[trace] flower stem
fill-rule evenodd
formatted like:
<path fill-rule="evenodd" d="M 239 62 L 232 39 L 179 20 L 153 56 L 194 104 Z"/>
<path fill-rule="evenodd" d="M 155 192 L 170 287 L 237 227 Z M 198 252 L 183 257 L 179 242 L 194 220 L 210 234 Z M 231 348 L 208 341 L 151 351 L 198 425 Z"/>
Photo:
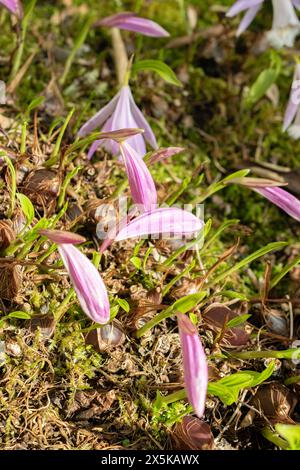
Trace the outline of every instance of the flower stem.
<path fill-rule="evenodd" d="M 124 79 L 126 78 L 126 74 L 128 69 L 128 59 L 126 50 L 119 28 L 112 28 L 111 31 L 112 43 L 113 47 L 114 59 L 118 81 L 120 86 L 124 85 Z"/>

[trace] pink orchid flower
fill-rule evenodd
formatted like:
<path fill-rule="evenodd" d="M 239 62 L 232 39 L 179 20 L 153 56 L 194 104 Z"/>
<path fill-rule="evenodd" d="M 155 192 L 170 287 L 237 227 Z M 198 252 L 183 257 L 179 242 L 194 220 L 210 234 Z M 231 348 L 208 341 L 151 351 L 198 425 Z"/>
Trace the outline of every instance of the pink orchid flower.
<path fill-rule="evenodd" d="M 139 128 L 144 129 L 143 135 L 139 134 L 129 138 L 128 142 L 138 154 L 143 157 L 146 153 L 146 148 L 145 139 L 155 150 L 158 147 L 155 136 L 150 126 L 140 110 L 136 105 L 130 89 L 128 85 L 122 87 L 115 97 L 94 116 L 86 123 L 82 126 L 78 133 L 79 137 L 84 137 L 97 128 L 102 128 L 102 132 L 108 132 L 126 128 Z M 119 152 L 119 145 L 115 142 L 109 139 L 104 141 L 96 140 L 92 145 L 88 153 L 88 158 L 91 158 L 95 151 L 100 145 L 104 145 L 107 151 L 116 154 Z"/>
<path fill-rule="evenodd" d="M 296 37 L 300 31 L 300 23 L 295 11 L 295 7 L 299 9 L 300 7 L 300 0 L 272 0 L 273 10 L 273 20 L 272 29 L 267 34 L 267 39 L 271 46 L 276 48 L 280 48 L 285 46 L 292 47 Z M 247 29 L 250 24 L 263 4 L 264 0 L 237 0 L 229 10 L 227 13 L 227 17 L 232 17 L 244 11 L 245 13 L 237 31 L 238 36 Z"/>

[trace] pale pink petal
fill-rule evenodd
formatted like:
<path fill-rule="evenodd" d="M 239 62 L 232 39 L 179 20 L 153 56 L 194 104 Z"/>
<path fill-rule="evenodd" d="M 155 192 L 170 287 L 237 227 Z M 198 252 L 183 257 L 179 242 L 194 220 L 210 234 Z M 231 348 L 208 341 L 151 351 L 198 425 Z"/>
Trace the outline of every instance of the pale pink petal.
<path fill-rule="evenodd" d="M 227 17 L 231 17 L 235 16 L 241 12 L 257 6 L 262 4 L 264 0 L 237 0 L 233 5 L 227 12 L 226 15 Z"/>
<path fill-rule="evenodd" d="M 117 27 L 117 28 L 131 31 L 143 34 L 144 35 L 154 37 L 165 37 L 169 36 L 169 33 L 157 23 L 151 20 L 144 18 L 139 17 L 134 13 L 127 12 L 114 15 L 104 18 L 96 23 L 97 26 Z"/>
<path fill-rule="evenodd" d="M 106 139 L 102 140 L 96 140 L 91 146 L 88 153 L 88 159 L 91 159 L 94 153 L 97 149 L 99 146 L 103 146 L 105 149 L 107 151 L 113 155 L 117 154 L 119 150 L 119 145 L 113 140 L 109 139 Z M 112 127 L 113 116 L 111 116 L 106 122 L 103 127 L 102 126 L 101 132 L 109 132 L 114 130 Z"/>
<path fill-rule="evenodd" d="M 131 94 L 129 86 L 123 86 L 121 90 L 119 99 L 115 110 L 112 116 L 109 127 L 112 128 L 109 130 L 116 130 L 126 128 L 135 128 L 140 127 L 137 123 L 131 111 L 130 100 L 130 94 Z M 127 140 L 130 145 L 143 157 L 146 152 L 146 147 L 143 135 L 139 134 L 132 137 Z M 111 145 L 114 149 L 113 154 L 118 153 L 118 146 Z"/>
<path fill-rule="evenodd" d="M 208 381 L 208 369 L 206 355 L 196 328 L 188 317 L 183 314 L 178 314 L 178 324 L 180 337 L 182 348 L 184 371 L 185 388 L 187 393 L 188 400 L 193 407 L 196 414 L 200 419 L 203 415 L 205 410 L 205 405 Z"/>
<path fill-rule="evenodd" d="M 7 9 L 20 18 L 22 17 L 23 13 L 22 5 L 20 1 L 18 0 L 0 0 L 0 4 L 1 4 L 7 8 Z"/>
<path fill-rule="evenodd" d="M 152 148 L 156 149 L 158 148 L 158 144 L 157 143 L 156 138 L 150 126 L 145 118 L 143 114 L 137 106 L 135 102 L 130 89 L 129 90 L 129 97 L 131 105 L 130 107 L 131 109 L 132 114 L 136 122 L 138 127 L 144 129 L 144 135 L 146 140 L 152 147 Z"/>
<path fill-rule="evenodd" d="M 123 142 L 120 147 L 121 153 L 123 157 L 130 187 L 132 198 L 135 204 L 143 205 L 145 212 L 149 212 L 156 208 L 157 204 L 157 193 L 153 179 L 147 166 L 143 160 L 127 142 Z"/>
<path fill-rule="evenodd" d="M 283 131 L 286 131 L 293 121 L 296 115 L 300 102 L 300 64 L 296 64 L 292 85 L 289 99 L 284 118 Z"/>
<path fill-rule="evenodd" d="M 292 0 L 292 2 L 295 8 L 296 7 L 298 9 L 300 9 L 300 0 Z"/>
<path fill-rule="evenodd" d="M 110 318 L 110 306 L 106 288 L 99 273 L 96 268 L 90 260 L 74 246 L 69 244 L 59 244 L 58 248 L 60 255 L 67 270 L 81 306 L 86 315 L 92 320 L 98 323 L 103 324 L 107 323 Z"/>
<path fill-rule="evenodd" d="M 49 230 L 45 229 L 39 231 L 40 234 L 45 236 L 51 240 L 53 242 L 59 244 L 79 244 L 85 242 L 85 238 L 75 233 L 66 231 L 58 230 Z"/>
<path fill-rule="evenodd" d="M 155 148 L 157 148 L 156 139 L 149 125 L 135 104 L 129 86 L 123 86 L 117 95 L 112 99 L 110 103 L 103 108 L 97 114 L 81 127 L 78 134 L 81 138 L 85 136 L 97 127 L 103 126 L 101 132 L 107 132 L 116 131 L 122 129 L 128 129 L 141 128 L 145 130 L 145 134 L 137 134 L 127 139 L 128 142 L 141 157 L 143 158 L 146 153 L 146 149 L 145 138 Z M 97 139 L 92 145 L 88 153 L 88 158 L 91 158 L 99 145 L 103 145 L 105 149 L 113 154 L 118 154 L 119 150 L 118 144 L 112 140 L 103 140 L 101 141 Z"/>
<path fill-rule="evenodd" d="M 276 205 L 284 211 L 293 218 L 300 222 L 300 201 L 295 197 L 288 192 L 283 189 L 279 187 L 267 187 L 265 188 L 253 188 L 256 192 L 260 194 Z"/>
<path fill-rule="evenodd" d="M 203 222 L 191 213 L 178 208 L 160 208 L 149 213 L 145 213 L 133 220 L 126 226 L 120 230 L 115 240 L 119 241 L 131 238 L 141 237 L 160 234 L 176 235 L 180 236 L 189 234 L 193 234 L 200 231 L 203 227 Z"/>
<path fill-rule="evenodd" d="M 253 7 L 248 10 L 245 14 L 242 20 L 239 25 L 238 29 L 236 33 L 237 36 L 241 35 L 248 27 L 252 22 L 255 17 L 261 6 L 260 4 L 258 5 Z"/>
<path fill-rule="evenodd" d="M 82 126 L 78 132 L 78 136 L 80 137 L 84 137 L 88 134 L 92 132 L 95 128 L 100 128 L 107 119 L 111 116 L 113 112 L 116 107 L 120 94 L 120 90 L 106 106 L 105 106 L 88 121 Z"/>

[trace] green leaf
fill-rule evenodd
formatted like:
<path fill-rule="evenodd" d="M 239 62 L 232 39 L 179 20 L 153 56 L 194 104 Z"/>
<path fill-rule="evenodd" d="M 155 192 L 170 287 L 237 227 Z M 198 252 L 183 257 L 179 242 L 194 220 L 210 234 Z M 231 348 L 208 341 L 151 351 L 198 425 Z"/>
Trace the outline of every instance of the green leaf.
<path fill-rule="evenodd" d="M 209 283 L 209 286 L 216 284 L 223 280 L 225 278 L 229 278 L 230 275 L 235 272 L 238 271 L 248 264 L 270 252 L 271 251 L 279 249 L 284 247 L 289 244 L 285 242 L 274 242 L 269 244 L 268 244 L 262 248 L 253 253 L 238 263 L 228 270 L 221 273 Z"/>
<path fill-rule="evenodd" d="M 196 305 L 204 299 L 207 294 L 207 293 L 203 291 L 198 293 L 188 295 L 176 301 L 172 306 L 172 311 L 183 313 L 186 313 L 196 307 Z"/>
<path fill-rule="evenodd" d="M 111 321 L 114 317 L 115 318 L 119 311 L 120 306 L 119 305 L 115 305 L 110 308 L 110 319 Z"/>
<path fill-rule="evenodd" d="M 300 255 L 298 255 L 291 263 L 286 266 L 271 280 L 270 284 L 270 288 L 273 289 L 281 280 L 286 274 L 300 263 Z"/>
<path fill-rule="evenodd" d="M 190 319 L 194 325 L 197 325 L 198 321 L 198 316 L 196 314 L 192 313 L 189 314 Z"/>
<path fill-rule="evenodd" d="M 263 372 L 247 371 L 239 372 L 223 378 L 216 382 L 209 382 L 208 386 L 207 393 L 211 395 L 218 396 L 224 404 L 231 405 L 237 401 L 241 390 L 247 388 L 256 386 L 269 378 L 272 374 L 276 365 L 273 361 Z M 186 397 L 186 392 L 184 388 L 164 397 L 157 393 L 157 397 L 154 405 L 160 408 L 164 405 L 167 405 L 173 403 Z"/>
<path fill-rule="evenodd" d="M 260 73 L 258 77 L 254 83 L 251 87 L 244 99 L 244 104 L 248 107 L 252 106 L 263 97 L 271 86 L 276 80 L 279 72 L 275 69 L 269 68 Z"/>
<path fill-rule="evenodd" d="M 142 71 L 150 70 L 155 72 L 168 83 L 181 87 L 182 85 L 173 71 L 168 65 L 163 62 L 159 60 L 152 60 L 142 60 L 134 63 L 132 67 L 132 72 L 135 73 Z"/>
<path fill-rule="evenodd" d="M 221 291 L 220 294 L 221 295 L 228 298 L 233 299 L 237 299 L 245 301 L 249 301 L 248 297 L 246 295 L 229 290 L 224 290 L 226 291 Z"/>
<path fill-rule="evenodd" d="M 131 258 L 130 257 L 130 262 L 132 263 L 135 268 L 139 270 L 141 267 L 142 263 L 141 259 L 135 256 Z"/>
<path fill-rule="evenodd" d="M 27 220 L 27 225 L 31 224 L 32 220 L 33 221 L 35 213 L 33 204 L 32 204 L 30 200 L 26 195 L 19 193 L 17 193 L 17 197 L 20 203 L 22 211 L 24 214 Z"/>
<path fill-rule="evenodd" d="M 45 98 L 44 96 L 39 96 L 35 98 L 34 98 L 29 104 L 24 115 L 29 116 L 30 112 L 34 109 L 41 105 L 44 102 Z"/>
<path fill-rule="evenodd" d="M 29 313 L 21 311 L 15 311 L 8 314 L 7 317 L 11 318 L 22 319 L 27 320 L 31 318 L 31 315 Z"/>
<path fill-rule="evenodd" d="M 130 307 L 127 301 L 123 299 L 117 299 L 117 301 L 120 307 L 127 313 L 130 311 Z"/>
<path fill-rule="evenodd" d="M 227 353 L 227 355 L 236 358 L 244 360 L 254 359 L 261 358 L 268 358 L 285 359 L 300 360 L 300 348 L 296 348 L 292 349 L 275 351 L 277 350 L 270 350 L 250 351 L 246 351 Z"/>
<path fill-rule="evenodd" d="M 208 387 L 208 393 L 216 395 L 222 400 L 224 404 L 230 405 L 236 402 L 238 399 L 239 394 L 242 389 L 247 388 L 254 387 L 265 381 L 273 374 L 275 368 L 275 364 L 273 360 L 264 371 L 260 373 L 255 371 L 245 371 L 239 372 L 223 378 L 216 382 L 210 383 Z"/>
<path fill-rule="evenodd" d="M 288 449 L 291 450 L 300 450 L 300 425 L 288 425 L 279 423 L 275 425 L 275 428 L 278 433 L 288 442 Z"/>
<path fill-rule="evenodd" d="M 136 334 L 137 338 L 143 336 L 147 331 L 155 326 L 165 319 L 170 317 L 179 312 L 183 314 L 191 310 L 199 303 L 204 299 L 207 294 L 205 291 L 201 291 L 201 292 L 193 294 L 188 295 L 178 300 L 166 309 L 159 313 L 153 318 L 138 330 L 137 330 Z"/>
<path fill-rule="evenodd" d="M 236 327 L 246 322 L 251 316 L 251 314 L 243 314 L 245 315 L 238 316 L 230 320 L 226 325 L 227 328 L 231 328 Z"/>
<path fill-rule="evenodd" d="M 83 44 L 88 34 L 91 30 L 91 25 L 94 20 L 93 14 L 89 14 L 85 21 L 79 30 L 79 35 L 75 38 L 74 42 L 73 47 L 65 63 L 65 65 L 63 73 L 59 80 L 60 85 L 64 85 L 65 82 L 70 70 L 76 56 L 79 50 Z"/>
<path fill-rule="evenodd" d="M 237 401 L 238 397 L 238 390 L 231 390 L 230 388 L 223 385 L 217 382 L 213 382 L 208 384 L 208 394 L 219 397 L 222 402 L 227 405 L 230 405 Z"/>
<path fill-rule="evenodd" d="M 230 183 L 232 179 L 233 180 L 243 178 L 247 176 L 250 172 L 250 170 L 248 169 L 244 169 L 235 172 L 226 177 L 218 183 L 215 184 L 225 184 Z"/>
<path fill-rule="evenodd" d="M 79 166 L 76 166 L 72 171 L 67 174 L 61 188 L 58 201 L 58 207 L 59 209 L 63 206 L 67 189 L 67 188 L 71 181 L 83 167 Z"/>

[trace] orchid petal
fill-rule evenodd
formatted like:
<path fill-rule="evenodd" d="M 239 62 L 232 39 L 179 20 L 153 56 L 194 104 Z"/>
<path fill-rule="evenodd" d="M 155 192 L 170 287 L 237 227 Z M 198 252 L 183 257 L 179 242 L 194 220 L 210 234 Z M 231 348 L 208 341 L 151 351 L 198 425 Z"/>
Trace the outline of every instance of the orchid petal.
<path fill-rule="evenodd" d="M 178 317 L 178 324 L 183 356 L 184 374 L 185 386 L 189 402 L 193 407 L 196 414 L 200 419 L 204 413 L 208 381 L 208 369 L 206 357 L 201 341 L 196 328 L 191 321 L 186 315 L 180 314 Z"/>
<path fill-rule="evenodd" d="M 300 64 L 296 64 L 291 91 L 288 104 L 285 113 L 283 127 L 283 131 L 286 131 L 291 124 L 295 117 L 300 103 Z"/>
<path fill-rule="evenodd" d="M 95 23 L 96 26 L 114 26 L 114 22 L 117 21 L 121 21 L 126 18 L 131 17 L 138 16 L 133 12 L 123 12 L 117 14 L 111 15 L 100 20 Z"/>
<path fill-rule="evenodd" d="M 273 8 L 273 22 L 272 29 L 277 29 L 284 28 L 288 26 L 299 26 L 299 21 L 293 6 L 291 0 L 272 0 Z"/>
<path fill-rule="evenodd" d="M 300 9 L 300 0 L 292 0 L 292 2 L 295 8 Z"/>
<path fill-rule="evenodd" d="M 131 111 L 130 102 L 130 98 L 131 92 L 129 86 L 123 86 L 121 90 L 118 102 L 110 123 L 110 130 L 114 130 L 126 128 L 132 128 L 143 127 L 138 125 Z M 139 134 L 128 139 L 128 143 L 143 157 L 146 153 L 146 149 L 145 142 L 143 136 Z M 113 145 L 114 150 L 114 154 L 118 153 L 119 147 Z"/>
<path fill-rule="evenodd" d="M 258 6 L 262 4 L 264 0 L 237 0 L 231 8 L 227 11 L 226 15 L 227 17 L 231 17 L 235 16 L 241 12 L 247 10 L 251 9 Z"/>
<path fill-rule="evenodd" d="M 146 153 L 146 149 L 145 138 L 155 148 L 157 148 L 156 139 L 149 125 L 135 103 L 130 89 L 127 85 L 122 87 L 118 94 L 103 108 L 97 114 L 81 127 L 78 134 L 81 138 L 85 136 L 97 127 L 103 126 L 101 130 L 103 132 L 117 131 L 123 129 L 131 129 L 140 128 L 146 131 L 143 135 L 139 133 L 131 136 L 126 139 L 138 154 L 143 158 Z M 105 149 L 113 154 L 119 153 L 119 145 L 111 139 L 106 139 L 101 141 L 98 138 L 92 145 L 88 153 L 88 158 L 91 158 L 99 145 L 103 145 Z"/>
<path fill-rule="evenodd" d="M 88 121 L 82 126 L 78 132 L 78 136 L 80 137 L 84 137 L 91 132 L 96 128 L 102 126 L 105 121 L 109 118 L 113 112 L 117 104 L 120 95 L 119 91 L 106 106 L 105 106 Z"/>
<path fill-rule="evenodd" d="M 134 118 L 137 124 L 140 128 L 144 129 L 144 134 L 145 138 L 154 149 L 158 149 L 158 145 L 156 139 L 156 138 L 149 124 L 140 110 L 137 106 L 135 102 L 130 89 L 129 90 L 129 97 L 131 105 L 131 111 Z"/>
<path fill-rule="evenodd" d="M 21 18 L 23 14 L 23 11 L 21 3 L 19 0 L 0 0 L 0 4 L 1 4 L 18 17 Z"/>
<path fill-rule="evenodd" d="M 66 231 L 58 230 L 49 230 L 45 229 L 39 231 L 40 234 L 47 237 L 48 238 L 53 242 L 59 244 L 79 244 L 85 242 L 85 238 L 75 233 Z"/>
<path fill-rule="evenodd" d="M 127 142 L 123 142 L 120 147 L 124 161 L 129 182 L 132 198 L 135 204 L 143 205 L 145 211 L 149 212 L 157 207 L 157 193 L 153 179 L 147 166 L 143 160 Z"/>
<path fill-rule="evenodd" d="M 270 45 L 278 49 L 285 46 L 292 47 L 294 43 L 296 37 L 300 31 L 300 23 L 291 0 L 272 0 L 273 8 L 273 20 L 272 29 L 268 31 L 266 37 Z"/>
<path fill-rule="evenodd" d="M 279 187 L 266 187 L 264 188 L 254 188 L 255 191 L 263 196 L 276 205 L 284 211 L 293 218 L 300 222 L 300 201 L 295 197 L 288 192 L 283 189 Z"/>
<path fill-rule="evenodd" d="M 40 230 L 41 235 L 45 235 L 52 241 L 58 244 L 58 251 L 67 270 L 81 306 L 83 310 L 89 318 L 98 323 L 103 324 L 108 323 L 110 316 L 110 306 L 106 288 L 98 271 L 91 261 L 80 251 L 72 244 L 80 243 L 86 239 L 74 233 L 56 230 Z"/>
<path fill-rule="evenodd" d="M 252 22 L 260 8 L 261 8 L 261 4 L 251 8 L 247 11 L 239 25 L 238 29 L 236 33 L 237 36 L 241 35 L 248 27 Z"/>
<path fill-rule="evenodd" d="M 83 310 L 90 319 L 98 323 L 103 324 L 108 323 L 110 316 L 110 310 L 109 301 L 106 288 L 98 271 L 91 261 L 73 245 L 67 244 L 58 244 L 58 250 L 69 275 L 81 306 Z"/>
<path fill-rule="evenodd" d="M 143 34 L 144 35 L 154 37 L 165 37 L 169 36 L 169 33 L 157 23 L 151 20 L 144 18 L 139 17 L 133 13 L 121 13 L 104 18 L 97 23 L 97 25 L 102 26 L 115 27 Z"/>
<path fill-rule="evenodd" d="M 153 211 L 145 213 L 136 218 L 120 230 L 115 240 L 119 241 L 138 237 L 161 234 L 172 234 L 183 235 L 195 233 L 199 231 L 203 228 L 203 222 L 191 213 L 178 208 L 160 208 Z"/>

